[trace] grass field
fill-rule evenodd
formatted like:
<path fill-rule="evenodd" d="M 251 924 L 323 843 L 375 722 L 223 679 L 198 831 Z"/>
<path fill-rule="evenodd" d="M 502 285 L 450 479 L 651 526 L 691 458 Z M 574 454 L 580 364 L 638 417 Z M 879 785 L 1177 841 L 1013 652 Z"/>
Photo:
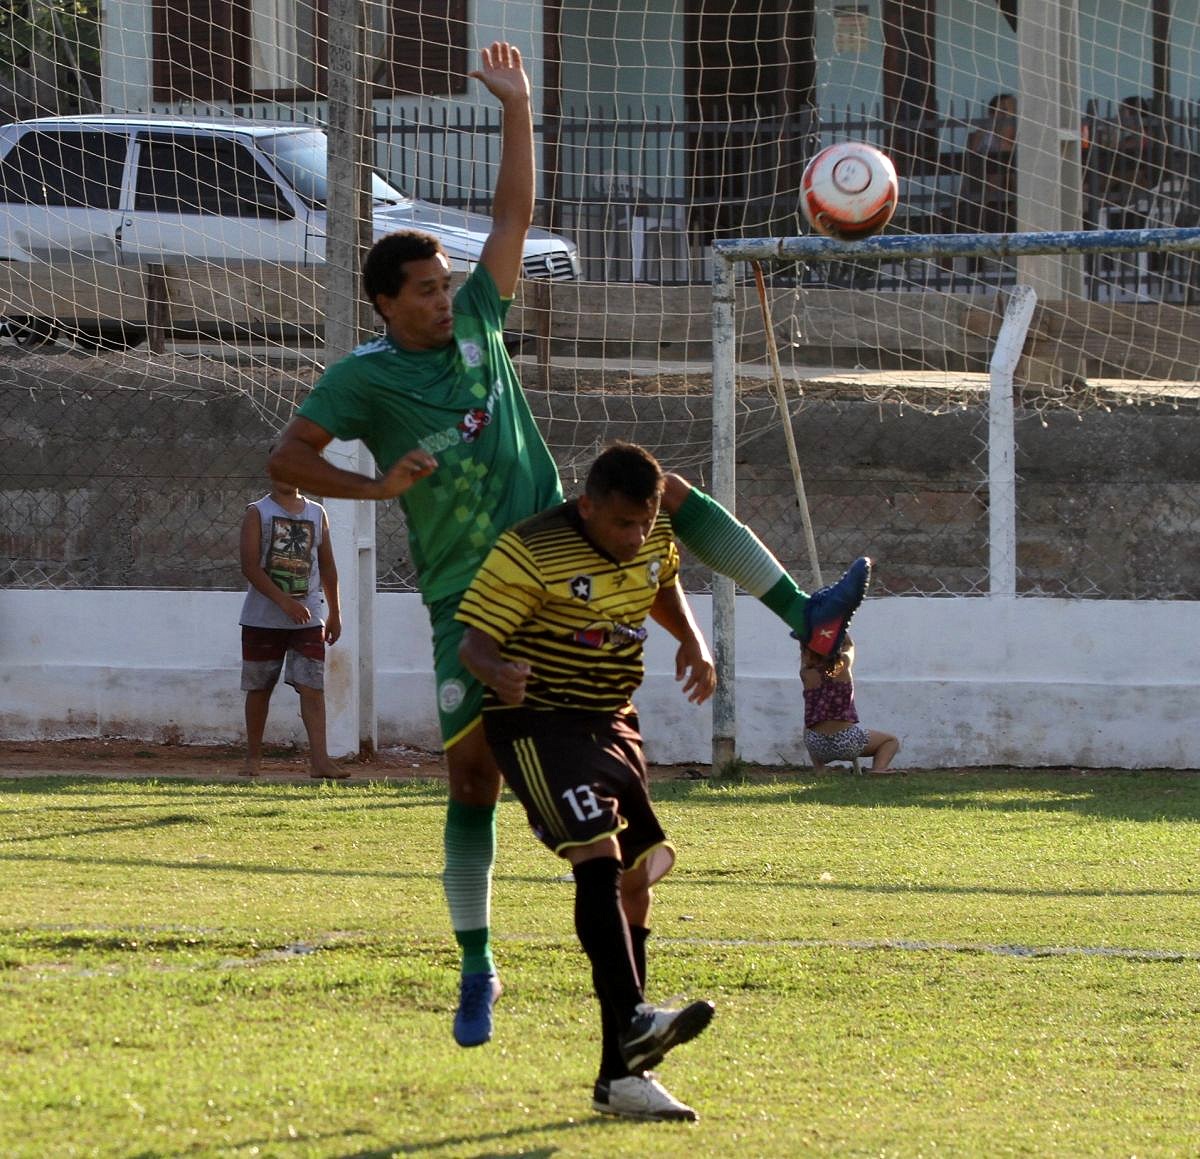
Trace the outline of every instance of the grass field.
<path fill-rule="evenodd" d="M 890 779 L 800 774 L 741 782 L 661 781 L 654 790 L 681 861 L 657 892 L 650 952 L 650 997 L 712 997 L 719 1011 L 710 1031 L 665 1060 L 661 1080 L 702 1114 L 698 1125 L 622 1123 L 589 1110 L 599 1039 L 585 962 L 571 933 L 572 886 L 559 879 L 565 868 L 533 842 L 512 799 L 502 805 L 494 923 L 504 985 L 492 1044 L 464 1052 L 449 1037 L 458 973 L 439 883 L 444 784 L 394 781 L 329 785 L 56 778 L 0 779 L 0 853 L 4 877 L 0 923 L 0 1152 L 6 1157 L 86 1156 L 595 1156 L 1194 1156 L 1200 1153 L 1200 777 L 1185 772 L 926 772 Z"/>

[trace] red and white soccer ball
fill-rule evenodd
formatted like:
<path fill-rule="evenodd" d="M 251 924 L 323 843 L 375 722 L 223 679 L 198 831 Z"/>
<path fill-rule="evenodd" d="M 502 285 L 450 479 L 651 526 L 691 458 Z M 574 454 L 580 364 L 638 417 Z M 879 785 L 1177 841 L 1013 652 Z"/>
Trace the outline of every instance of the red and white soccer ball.
<path fill-rule="evenodd" d="M 807 222 L 818 233 L 842 240 L 857 240 L 880 232 L 890 221 L 896 210 L 899 191 L 895 166 L 887 155 L 873 146 L 860 142 L 842 142 L 825 147 L 810 160 L 803 173 L 801 185 L 801 210 Z"/>

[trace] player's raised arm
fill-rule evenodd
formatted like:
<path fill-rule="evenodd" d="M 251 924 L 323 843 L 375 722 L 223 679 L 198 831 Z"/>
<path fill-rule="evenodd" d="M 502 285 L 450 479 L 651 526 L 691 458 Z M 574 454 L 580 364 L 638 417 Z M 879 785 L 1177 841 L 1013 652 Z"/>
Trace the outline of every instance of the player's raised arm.
<path fill-rule="evenodd" d="M 520 276 L 524 243 L 533 215 L 535 190 L 534 152 L 530 81 L 523 67 L 520 51 L 508 43 L 498 41 L 481 52 L 481 67 L 469 75 L 481 81 L 502 105 L 501 159 L 493 201 L 493 228 L 482 250 L 481 261 L 493 278 L 501 297 L 512 297 Z"/>

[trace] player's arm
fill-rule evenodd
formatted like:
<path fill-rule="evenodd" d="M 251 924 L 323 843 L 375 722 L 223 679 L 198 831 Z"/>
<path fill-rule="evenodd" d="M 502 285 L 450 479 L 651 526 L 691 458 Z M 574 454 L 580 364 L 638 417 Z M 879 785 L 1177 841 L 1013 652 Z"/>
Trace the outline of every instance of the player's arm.
<path fill-rule="evenodd" d="M 531 669 L 527 663 L 510 661 L 502 656 L 500 642 L 478 628 L 467 627 L 458 650 L 459 659 L 471 674 L 483 684 L 493 689 L 503 704 L 520 705 L 524 700 L 526 686 Z"/>
<path fill-rule="evenodd" d="M 501 297 L 508 298 L 514 294 L 520 275 L 524 243 L 533 215 L 535 191 L 534 150 L 530 82 L 524 70 L 519 50 L 507 43 L 498 41 L 483 50 L 481 67 L 469 74 L 481 82 L 500 101 L 502 108 L 501 157 L 493 200 L 493 228 L 482 250 L 480 260 L 491 276 Z"/>
<path fill-rule="evenodd" d="M 660 588 L 650 609 L 651 618 L 670 633 L 680 643 L 676 655 L 676 680 L 684 682 L 682 691 L 692 703 L 699 704 L 709 699 L 716 687 L 716 672 L 708 646 L 694 619 L 681 585 L 674 583 Z"/>
<path fill-rule="evenodd" d="M 311 618 L 311 611 L 305 604 L 284 592 L 273 581 L 261 563 L 261 517 L 258 509 L 251 504 L 246 511 L 240 532 L 239 556 L 241 572 L 250 585 L 277 605 L 294 623 L 303 624 Z"/>
<path fill-rule="evenodd" d="M 322 453 L 334 437 L 331 433 L 303 416 L 296 416 L 290 421 L 268 460 L 268 470 L 272 477 L 326 498 L 363 499 L 381 500 L 396 497 L 404 493 L 416 482 L 432 473 L 437 467 L 437 458 L 418 447 L 404 455 L 381 477 L 374 478 L 340 468 L 326 460 Z"/>
<path fill-rule="evenodd" d="M 334 644 L 341 635 L 340 597 L 338 576 L 334 554 L 330 538 L 330 533 L 327 515 L 322 515 L 322 539 L 317 551 L 320 580 L 327 607 L 327 614 L 324 637 L 327 644 Z"/>

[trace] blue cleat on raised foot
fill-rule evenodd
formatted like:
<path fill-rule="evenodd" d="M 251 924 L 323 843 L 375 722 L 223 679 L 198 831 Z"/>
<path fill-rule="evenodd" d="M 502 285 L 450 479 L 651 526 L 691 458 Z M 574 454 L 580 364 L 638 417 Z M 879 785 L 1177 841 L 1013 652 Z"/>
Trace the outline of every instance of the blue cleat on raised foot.
<path fill-rule="evenodd" d="M 482 972 L 462 975 L 459 1006 L 455 1016 L 453 1032 L 456 1043 L 464 1048 L 483 1045 L 491 1039 L 493 1030 L 493 1007 L 502 990 L 499 978 L 495 972 Z"/>
<path fill-rule="evenodd" d="M 864 598 L 871 576 L 871 560 L 865 556 L 854 561 L 836 583 L 821 588 L 811 595 L 808 607 L 809 629 L 807 639 L 792 631 L 792 636 L 820 655 L 827 656 L 836 653 L 841 646 L 852 617 Z"/>

